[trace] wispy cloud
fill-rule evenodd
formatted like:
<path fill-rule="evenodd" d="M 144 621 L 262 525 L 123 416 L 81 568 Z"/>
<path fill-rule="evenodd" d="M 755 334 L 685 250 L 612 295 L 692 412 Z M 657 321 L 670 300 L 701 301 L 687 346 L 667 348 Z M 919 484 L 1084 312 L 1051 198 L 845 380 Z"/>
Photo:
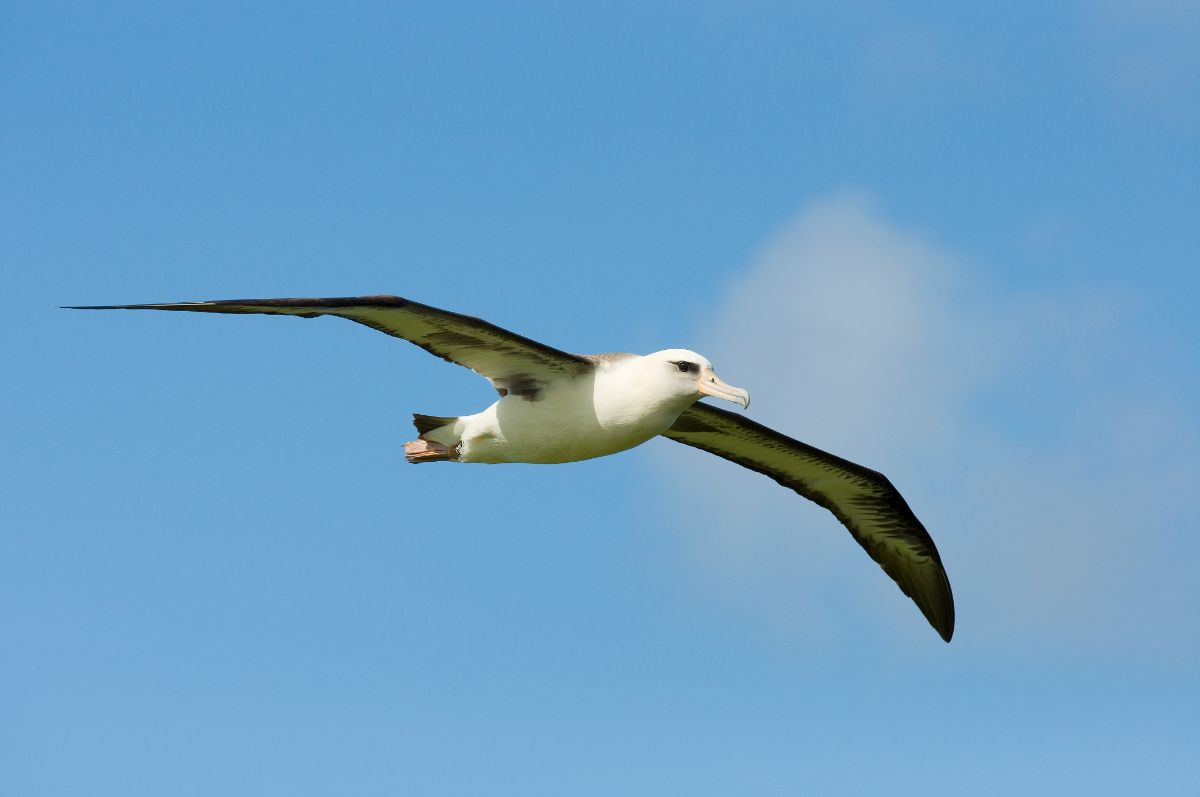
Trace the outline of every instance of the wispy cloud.
<path fill-rule="evenodd" d="M 890 475 L 926 523 L 943 553 L 959 602 L 959 644 L 1171 651 L 1195 656 L 1200 627 L 1192 608 L 1200 595 L 1192 575 L 1200 550 L 1192 535 L 1190 479 L 1200 464 L 1199 420 L 1174 387 L 1167 359 L 1146 357 L 1132 303 L 1115 293 L 1084 286 L 1071 295 L 1034 295 L 1004 289 L 967 258 L 888 219 L 866 194 L 844 193 L 813 202 L 775 235 L 726 295 L 722 313 L 700 333 L 704 351 L 729 381 L 752 389 L 753 418 Z M 658 454 L 680 491 L 703 496 L 706 522 L 688 525 L 701 573 L 725 597 L 791 633 L 828 635 L 840 626 L 875 622 L 916 635 L 930 634 L 915 610 L 827 513 L 755 474 L 680 447 L 661 445 Z"/>

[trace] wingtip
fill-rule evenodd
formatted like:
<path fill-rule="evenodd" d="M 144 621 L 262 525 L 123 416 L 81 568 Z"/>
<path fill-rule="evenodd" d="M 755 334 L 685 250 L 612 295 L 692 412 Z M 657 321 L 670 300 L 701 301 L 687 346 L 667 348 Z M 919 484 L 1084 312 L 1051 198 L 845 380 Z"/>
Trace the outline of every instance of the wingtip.
<path fill-rule="evenodd" d="M 942 605 L 937 607 L 931 612 L 925 614 L 931 625 L 945 642 L 949 643 L 953 636 L 955 628 L 955 616 L 953 600 L 949 593 L 947 584 L 946 602 Z"/>
<path fill-rule="evenodd" d="M 949 643 L 954 635 L 956 617 L 953 596 L 948 579 L 939 560 L 936 564 L 937 572 L 940 577 L 940 588 L 930 589 L 930 585 L 919 580 L 906 586 L 901 580 L 889 572 L 904 592 L 912 599 L 929 624 L 945 642 Z"/>
<path fill-rule="evenodd" d="M 926 616 L 932 626 L 946 643 L 950 642 L 954 634 L 955 626 L 955 617 L 953 604 L 950 603 L 948 612 L 941 616 Z"/>

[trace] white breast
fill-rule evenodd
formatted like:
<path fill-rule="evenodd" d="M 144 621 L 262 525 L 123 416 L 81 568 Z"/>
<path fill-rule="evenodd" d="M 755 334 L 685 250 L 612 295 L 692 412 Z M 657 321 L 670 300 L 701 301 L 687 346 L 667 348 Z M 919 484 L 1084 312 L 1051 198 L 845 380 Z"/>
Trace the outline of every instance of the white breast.
<path fill-rule="evenodd" d="M 460 461 L 494 463 L 504 462 L 557 463 L 582 460 L 607 455 L 631 448 L 665 431 L 692 401 L 656 396 L 638 378 L 637 368 L 629 360 L 605 364 L 583 377 L 547 384 L 538 399 L 531 401 L 515 396 L 505 396 L 482 413 L 462 419 Z"/>

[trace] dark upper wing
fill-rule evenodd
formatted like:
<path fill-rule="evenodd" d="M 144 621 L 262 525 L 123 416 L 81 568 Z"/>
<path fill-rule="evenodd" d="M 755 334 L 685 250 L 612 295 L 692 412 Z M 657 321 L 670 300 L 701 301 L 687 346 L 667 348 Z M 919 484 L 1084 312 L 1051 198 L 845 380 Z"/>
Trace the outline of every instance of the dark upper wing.
<path fill-rule="evenodd" d="M 486 377 L 503 393 L 532 394 L 544 382 L 557 377 L 577 374 L 593 367 L 586 358 L 561 351 L 508 331 L 480 319 L 442 310 L 394 296 L 381 295 L 339 298 L 296 298 L 229 300 L 201 302 L 75 307 L 67 308 L 97 310 L 114 309 L 157 310 L 243 314 L 276 314 L 311 318 L 323 315 L 340 316 L 411 342 L 435 355 L 473 370 Z"/>
<path fill-rule="evenodd" d="M 949 642 L 954 629 L 954 609 L 951 589 L 934 542 L 900 494 L 883 475 L 793 439 L 733 413 L 703 404 L 696 404 L 684 412 L 663 436 L 712 453 L 767 476 L 831 511 L 849 529 L 854 538 L 916 604 L 933 627 Z"/>

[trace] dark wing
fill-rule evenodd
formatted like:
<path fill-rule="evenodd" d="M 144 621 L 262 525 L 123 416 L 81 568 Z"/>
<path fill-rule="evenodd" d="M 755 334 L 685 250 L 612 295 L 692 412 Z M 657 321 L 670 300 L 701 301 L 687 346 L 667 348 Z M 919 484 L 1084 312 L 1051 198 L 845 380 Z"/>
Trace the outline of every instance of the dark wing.
<path fill-rule="evenodd" d="M 663 436 L 717 455 L 765 475 L 832 512 L 847 527 L 855 539 L 914 602 L 947 643 L 953 635 L 954 609 L 950 585 L 933 540 L 899 493 L 884 475 L 785 436 L 737 414 L 703 404 L 696 404 L 684 412 Z"/>
<path fill-rule="evenodd" d="M 532 395 L 547 381 L 564 376 L 576 375 L 594 367 L 588 359 L 555 349 L 501 328 L 480 319 L 446 311 L 394 296 L 381 295 L 364 297 L 255 299 L 176 303 L 72 307 L 67 309 L 107 310 L 115 309 L 181 311 L 214 313 L 291 315 L 306 318 L 329 315 L 345 318 L 408 341 L 443 359 L 465 366 L 488 378 L 502 395 L 510 392 L 522 395 Z"/>

